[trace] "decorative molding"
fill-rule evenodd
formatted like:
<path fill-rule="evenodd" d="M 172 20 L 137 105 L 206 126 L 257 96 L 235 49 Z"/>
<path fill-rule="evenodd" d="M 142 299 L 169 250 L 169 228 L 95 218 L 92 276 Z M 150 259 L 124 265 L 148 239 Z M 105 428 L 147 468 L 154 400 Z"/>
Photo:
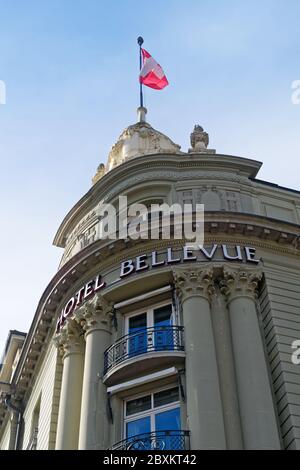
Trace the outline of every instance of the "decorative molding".
<path fill-rule="evenodd" d="M 181 174 L 187 170 L 202 170 L 203 179 L 205 171 L 217 173 L 211 169 L 215 169 L 218 172 L 220 168 L 224 169 L 222 179 L 226 178 L 229 174 L 239 176 L 244 179 L 243 186 L 248 185 L 250 188 L 253 184 L 249 178 L 254 178 L 262 164 L 257 161 L 229 155 L 217 154 L 212 156 L 203 154 L 171 154 L 167 153 L 163 154 L 163 158 L 158 158 L 157 154 L 153 154 L 137 157 L 130 160 L 116 167 L 113 171 L 109 172 L 88 191 L 65 217 L 55 237 L 54 244 L 59 246 L 63 246 L 65 237 L 72 231 L 74 227 L 81 220 L 77 220 L 82 212 L 86 213 L 93 208 L 94 204 L 101 200 L 111 189 L 117 187 L 119 183 L 124 181 L 124 173 L 128 178 L 130 174 L 136 174 L 140 171 L 143 175 L 148 171 L 158 170 L 160 176 L 165 169 L 173 171 L 181 180 Z"/>
<path fill-rule="evenodd" d="M 72 319 L 69 319 L 59 333 L 53 339 L 54 343 L 58 349 L 61 356 L 65 359 L 68 355 L 73 354 L 83 354 L 84 348 L 83 332 L 78 323 Z"/>
<path fill-rule="evenodd" d="M 225 172 L 202 170 L 185 171 L 179 169 L 174 171 L 161 170 L 148 172 L 144 171 L 143 173 L 127 179 L 113 186 L 112 190 L 107 192 L 101 203 L 107 202 L 118 194 L 122 194 L 125 190 L 139 183 L 147 181 L 159 181 L 163 179 L 168 179 L 170 182 L 177 181 L 180 174 L 180 181 L 193 178 L 204 179 L 222 180 L 228 182 L 233 182 L 241 184 L 246 184 L 252 187 L 252 182 L 247 177 Z"/>
<path fill-rule="evenodd" d="M 213 280 L 213 267 L 206 267 L 208 268 L 184 269 L 179 269 L 173 270 L 173 275 L 177 294 L 182 304 L 186 299 L 195 296 L 199 296 L 204 298 L 210 301 L 212 295 L 214 291 Z"/>
<path fill-rule="evenodd" d="M 177 195 L 179 200 L 182 204 L 187 202 L 192 201 L 194 208 L 196 204 L 202 204 L 204 203 L 203 199 L 211 192 L 214 196 L 217 196 L 218 200 L 217 206 L 213 209 L 207 209 L 212 210 L 224 211 L 229 208 L 227 199 L 225 197 L 226 190 L 217 187 L 216 185 L 203 183 L 200 187 L 194 188 L 194 187 L 182 189 L 176 189 Z"/>
<path fill-rule="evenodd" d="M 252 270 L 244 269 L 245 268 L 236 269 L 230 268 L 226 266 L 224 268 L 224 279 L 220 281 L 220 289 L 222 293 L 225 297 L 228 304 L 233 300 L 240 297 L 246 298 L 250 298 L 255 301 L 257 297 L 257 292 L 258 284 L 261 279 L 263 274 L 261 269 Z"/>
<path fill-rule="evenodd" d="M 74 316 L 75 321 L 79 323 L 83 329 L 86 335 L 92 331 L 97 330 L 103 330 L 111 332 L 111 326 L 113 315 L 113 304 L 106 301 L 100 294 L 94 296 L 92 300 L 87 302 L 81 307 L 75 311 Z"/>

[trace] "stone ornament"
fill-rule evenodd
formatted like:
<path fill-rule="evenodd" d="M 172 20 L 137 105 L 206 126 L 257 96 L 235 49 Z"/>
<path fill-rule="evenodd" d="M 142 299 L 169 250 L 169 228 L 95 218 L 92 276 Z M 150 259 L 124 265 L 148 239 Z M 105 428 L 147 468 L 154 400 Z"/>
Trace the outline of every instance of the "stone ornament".
<path fill-rule="evenodd" d="M 247 297 L 253 299 L 257 298 L 258 283 L 262 278 L 262 271 L 258 270 L 233 269 L 226 267 L 224 269 L 224 279 L 220 283 L 220 289 L 222 293 L 225 297 L 229 304 L 233 299 L 240 297 Z"/>
<path fill-rule="evenodd" d="M 105 166 L 102 162 L 98 167 L 96 173 L 92 179 L 92 184 L 94 184 L 100 180 L 105 174 Z"/>
<path fill-rule="evenodd" d="M 109 331 L 111 330 L 111 325 L 113 313 L 113 305 L 105 300 L 101 295 L 95 295 L 93 299 L 87 302 L 81 307 L 75 311 L 74 316 L 75 320 L 80 324 L 85 333 L 89 332 L 93 330 L 98 329 Z"/>
<path fill-rule="evenodd" d="M 181 303 L 192 296 L 199 296 L 204 298 L 210 301 L 211 296 L 214 292 L 213 275 L 213 268 L 206 268 L 202 269 L 200 268 L 198 269 L 188 269 L 182 270 L 178 269 L 173 271 L 173 275 L 177 294 L 181 302 Z"/>
<path fill-rule="evenodd" d="M 200 125 L 195 125 L 193 131 L 190 135 L 191 149 L 189 149 L 189 153 L 215 153 L 215 150 L 207 148 L 209 143 L 209 136 Z"/>
<path fill-rule="evenodd" d="M 112 148 L 108 157 L 107 169 L 108 171 L 124 162 L 125 161 L 138 156 L 165 153 L 175 154 L 180 153 L 180 146 L 176 144 L 170 139 L 167 136 L 156 130 L 149 124 L 142 121 L 130 126 L 126 128 L 120 136 L 116 144 Z"/>
<path fill-rule="evenodd" d="M 82 328 L 80 326 L 74 319 L 69 319 L 59 333 L 53 339 L 54 342 L 64 360 L 66 356 L 70 354 L 78 354 L 83 353 L 84 345 Z"/>

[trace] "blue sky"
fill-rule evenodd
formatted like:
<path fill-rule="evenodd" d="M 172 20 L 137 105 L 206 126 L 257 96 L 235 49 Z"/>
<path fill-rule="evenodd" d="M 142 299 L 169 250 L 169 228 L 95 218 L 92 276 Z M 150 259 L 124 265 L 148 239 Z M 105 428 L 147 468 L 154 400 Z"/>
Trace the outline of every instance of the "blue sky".
<path fill-rule="evenodd" d="M 0 349 L 10 329 L 28 330 L 39 298 L 56 270 L 62 253 L 60 249 L 52 246 L 53 237 L 64 215 L 89 188 L 91 178 L 100 162 L 105 162 L 110 148 L 124 128 L 135 121 L 138 102 L 138 59 L 137 36 L 142 35 L 145 40 L 144 46 L 162 64 L 171 85 L 162 91 L 144 90 L 149 122 L 170 137 L 185 150 L 189 147 L 189 135 L 195 123 L 201 124 L 210 134 L 210 146 L 220 152 L 257 159 L 265 163 L 258 177 L 289 187 L 299 189 L 299 174 L 300 140 L 299 135 L 300 107 L 291 103 L 291 82 L 300 79 L 299 55 L 300 45 L 300 3 L 296 0 L 165 0 L 146 2 L 131 0 L 0 0 L 0 79 L 6 83 L 7 103 L 0 106 L 0 186 L 2 229 L 0 234 L 1 268 L 0 274 L 1 302 Z"/>

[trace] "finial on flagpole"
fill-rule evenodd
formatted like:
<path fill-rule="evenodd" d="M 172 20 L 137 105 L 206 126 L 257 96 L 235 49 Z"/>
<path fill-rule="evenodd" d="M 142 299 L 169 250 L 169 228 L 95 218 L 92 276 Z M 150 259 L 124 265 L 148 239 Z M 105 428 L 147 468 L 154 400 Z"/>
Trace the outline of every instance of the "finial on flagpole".
<path fill-rule="evenodd" d="M 138 45 L 141 46 L 142 46 L 142 45 L 144 41 L 144 40 L 140 35 L 137 39 Z"/>

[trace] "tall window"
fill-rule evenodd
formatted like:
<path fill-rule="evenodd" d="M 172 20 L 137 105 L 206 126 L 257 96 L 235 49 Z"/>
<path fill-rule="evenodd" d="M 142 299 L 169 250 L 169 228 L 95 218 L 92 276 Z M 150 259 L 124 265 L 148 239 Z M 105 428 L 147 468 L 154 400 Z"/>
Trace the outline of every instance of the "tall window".
<path fill-rule="evenodd" d="M 144 450 L 156 449 L 167 450 L 183 448 L 180 438 L 180 431 L 181 427 L 180 420 L 180 415 L 179 392 L 178 387 L 174 387 L 165 389 L 146 395 L 136 397 L 125 402 L 124 411 L 124 431 L 125 437 L 128 441 L 128 448 L 135 449 L 146 449 Z"/>
<path fill-rule="evenodd" d="M 37 446 L 38 435 L 39 419 L 40 413 L 41 395 L 40 395 L 38 400 L 33 411 L 31 425 L 30 436 L 29 441 L 27 446 L 27 450 L 36 450 Z"/>
<path fill-rule="evenodd" d="M 128 347 L 130 356 L 133 356 L 144 353 L 150 350 L 174 350 L 174 335 L 175 333 L 173 327 L 175 323 L 175 315 L 172 306 L 169 302 L 168 304 L 161 305 L 143 312 L 134 314 L 127 317 L 125 323 L 126 334 L 130 335 Z"/>

